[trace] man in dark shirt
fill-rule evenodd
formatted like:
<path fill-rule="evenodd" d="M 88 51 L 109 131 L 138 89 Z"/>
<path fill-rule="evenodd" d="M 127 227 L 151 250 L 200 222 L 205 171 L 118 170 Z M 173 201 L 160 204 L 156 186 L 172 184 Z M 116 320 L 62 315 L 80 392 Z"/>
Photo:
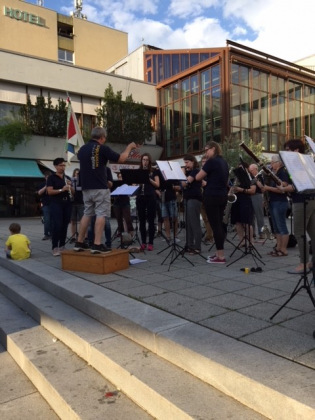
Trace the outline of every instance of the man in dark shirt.
<path fill-rule="evenodd" d="M 80 176 L 84 202 L 84 214 L 81 220 L 78 239 L 73 250 L 78 251 L 90 248 L 84 241 L 85 236 L 92 216 L 96 215 L 94 234 L 94 243 L 91 250 L 93 254 L 110 252 L 112 250 L 101 243 L 102 235 L 105 224 L 105 218 L 110 212 L 111 201 L 110 200 L 110 192 L 107 181 L 106 166 L 109 160 L 115 162 L 122 163 L 126 161 L 130 152 L 137 147 L 135 143 L 131 142 L 121 154 L 115 152 L 107 146 L 103 145 L 106 141 L 106 132 L 104 128 L 100 127 L 94 127 L 91 133 L 91 139 L 88 143 L 81 147 L 78 153 L 78 158 L 80 162 Z"/>

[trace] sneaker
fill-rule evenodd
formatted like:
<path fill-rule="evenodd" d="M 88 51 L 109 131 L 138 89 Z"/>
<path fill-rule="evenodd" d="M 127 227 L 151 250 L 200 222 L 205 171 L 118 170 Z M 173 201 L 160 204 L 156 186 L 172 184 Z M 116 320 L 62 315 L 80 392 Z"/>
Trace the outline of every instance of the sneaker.
<path fill-rule="evenodd" d="M 148 248 L 147 246 L 148 251 L 153 251 L 153 245 L 152 244 L 148 244 Z"/>
<path fill-rule="evenodd" d="M 70 244 L 75 243 L 76 243 L 76 238 L 74 237 L 70 239 Z"/>
<path fill-rule="evenodd" d="M 60 256 L 60 253 L 59 248 L 54 248 L 52 252 L 52 253 L 54 257 L 59 256 Z"/>
<path fill-rule="evenodd" d="M 52 238 L 48 235 L 46 235 L 41 239 L 44 240 L 48 240 Z"/>
<path fill-rule="evenodd" d="M 92 245 L 91 254 L 93 254 L 108 253 L 112 251 L 112 249 L 103 244 L 94 244 Z"/>
<path fill-rule="evenodd" d="M 140 250 L 145 250 L 147 247 L 147 245 L 143 243 L 142 245 L 141 243 Z"/>
<path fill-rule="evenodd" d="M 226 263 L 226 259 L 225 258 L 221 259 L 216 256 L 213 258 L 211 258 L 207 260 L 207 263 L 213 264 L 211 263 L 220 264 L 224 264 Z"/>
<path fill-rule="evenodd" d="M 90 248 L 89 244 L 85 242 L 84 243 L 82 242 L 76 242 L 74 247 L 73 250 L 77 252 L 80 251 L 89 250 Z"/>

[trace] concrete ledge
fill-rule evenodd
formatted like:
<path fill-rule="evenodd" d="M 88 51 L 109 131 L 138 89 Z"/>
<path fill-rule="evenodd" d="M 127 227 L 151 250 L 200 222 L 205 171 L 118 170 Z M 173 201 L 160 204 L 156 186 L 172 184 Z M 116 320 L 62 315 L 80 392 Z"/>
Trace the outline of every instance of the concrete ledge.
<path fill-rule="evenodd" d="M 70 274 L 34 261 L 13 262 L 2 258 L 0 264 L 23 277 L 62 300 L 84 312 L 167 360 L 189 372 L 245 405 L 270 418 L 285 419 L 303 418 L 304 420 L 313 419 L 315 414 L 315 402 L 313 390 L 315 371 L 207 329 L 141 303 L 80 279 Z"/>

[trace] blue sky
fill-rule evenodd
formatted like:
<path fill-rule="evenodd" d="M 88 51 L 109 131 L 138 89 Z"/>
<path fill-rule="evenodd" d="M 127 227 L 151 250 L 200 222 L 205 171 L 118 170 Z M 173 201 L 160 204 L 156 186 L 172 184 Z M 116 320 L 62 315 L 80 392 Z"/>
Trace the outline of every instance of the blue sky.
<path fill-rule="evenodd" d="M 294 61 L 315 54 L 315 46 L 313 40 L 313 32 L 315 5 L 315 0 L 174 0 L 83 0 L 83 12 L 90 21 L 111 27 L 128 33 L 129 45 L 129 53 L 143 44 L 148 44 L 165 49 L 180 48 L 188 48 L 221 47 L 226 45 L 226 40 L 229 39 L 289 61 Z M 43 0 L 45 7 L 66 15 L 74 10 L 74 0 Z M 26 0 L 30 3 L 37 4 L 37 0 Z"/>

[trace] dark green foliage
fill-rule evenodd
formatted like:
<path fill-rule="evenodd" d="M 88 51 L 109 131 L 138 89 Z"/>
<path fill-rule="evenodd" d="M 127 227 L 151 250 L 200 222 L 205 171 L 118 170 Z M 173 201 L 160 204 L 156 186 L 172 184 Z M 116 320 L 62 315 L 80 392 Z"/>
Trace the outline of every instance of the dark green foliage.
<path fill-rule="evenodd" d="M 222 154 L 231 169 L 239 166 L 240 162 L 240 155 L 243 160 L 249 164 L 255 163 L 253 160 L 240 146 L 241 141 L 232 136 L 226 137 L 224 142 L 220 144 L 222 149 Z M 250 139 L 244 141 L 245 145 L 261 160 L 264 160 L 262 153 L 262 143 L 255 143 Z"/>
<path fill-rule="evenodd" d="M 110 83 L 104 93 L 104 97 L 102 100 L 102 106 L 96 110 L 97 116 L 97 124 L 106 128 L 108 135 L 108 142 L 128 144 L 132 141 L 141 144 L 146 140 L 151 138 L 152 130 L 150 118 L 150 114 L 146 110 L 143 103 L 137 103 L 133 100 L 132 95 L 128 95 L 123 101 L 121 91 L 119 91 L 115 94 Z"/>

